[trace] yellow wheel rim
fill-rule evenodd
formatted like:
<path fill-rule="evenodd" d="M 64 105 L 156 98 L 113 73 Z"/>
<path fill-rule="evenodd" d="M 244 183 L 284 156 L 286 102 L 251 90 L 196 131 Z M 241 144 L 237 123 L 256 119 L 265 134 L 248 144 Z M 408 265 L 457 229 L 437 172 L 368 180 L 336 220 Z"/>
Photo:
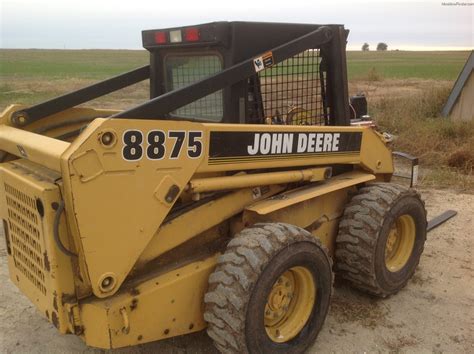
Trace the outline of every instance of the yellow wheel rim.
<path fill-rule="evenodd" d="M 303 329 L 311 314 L 315 303 L 316 295 L 316 285 L 313 277 L 310 271 L 306 268 L 298 266 L 289 269 L 282 274 L 273 285 L 267 299 L 267 303 L 265 307 L 264 322 L 267 334 L 272 341 L 279 343 L 286 342 L 297 336 L 299 332 Z"/>
<path fill-rule="evenodd" d="M 414 220 L 410 215 L 406 214 L 399 217 L 393 224 L 389 232 L 385 247 L 385 260 L 386 268 L 391 272 L 397 272 L 405 266 L 409 259 L 412 253 L 415 241 L 416 229 Z"/>

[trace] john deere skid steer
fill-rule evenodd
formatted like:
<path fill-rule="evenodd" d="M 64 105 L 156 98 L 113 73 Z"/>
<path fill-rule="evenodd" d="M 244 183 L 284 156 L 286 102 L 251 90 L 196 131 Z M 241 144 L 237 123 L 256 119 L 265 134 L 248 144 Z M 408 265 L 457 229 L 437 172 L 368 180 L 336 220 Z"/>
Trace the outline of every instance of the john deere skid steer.
<path fill-rule="evenodd" d="M 370 127 L 351 125 L 347 81 L 345 48 L 348 31 L 340 25 L 217 22 L 197 26 L 143 31 L 143 44 L 150 54 L 149 65 L 30 107 L 11 105 L 0 116 L 0 215 L 5 229 L 10 278 L 60 332 L 79 335 L 87 345 L 102 348 L 118 348 L 177 336 L 206 329 L 219 351 L 235 353 L 300 353 L 313 343 L 325 320 L 330 303 L 334 273 L 369 294 L 385 297 L 402 289 L 414 272 L 426 241 L 426 211 L 418 193 L 390 182 L 393 172 L 392 155 L 382 135 Z M 82 103 L 144 80 L 150 80 L 150 100 L 124 111 L 86 108 Z"/>

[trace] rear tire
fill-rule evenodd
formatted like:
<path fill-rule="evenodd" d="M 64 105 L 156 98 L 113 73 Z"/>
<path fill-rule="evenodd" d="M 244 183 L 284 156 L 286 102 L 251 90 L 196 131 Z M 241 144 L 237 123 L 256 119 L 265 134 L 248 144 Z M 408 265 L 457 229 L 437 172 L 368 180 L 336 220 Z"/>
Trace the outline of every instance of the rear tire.
<path fill-rule="evenodd" d="M 355 287 L 371 294 L 383 297 L 396 293 L 405 286 L 413 274 L 419 262 L 425 244 L 427 223 L 425 206 L 417 191 L 394 184 L 386 183 L 374 183 L 360 189 L 358 194 L 354 196 L 346 208 L 339 226 L 339 231 L 336 241 L 336 270 L 338 275 L 347 280 Z"/>
<path fill-rule="evenodd" d="M 217 266 L 209 279 L 209 288 L 204 300 L 205 304 L 204 318 L 208 323 L 208 333 L 219 350 L 224 353 L 301 353 L 314 342 L 323 324 L 328 311 L 332 290 L 333 277 L 330 257 L 319 241 L 305 230 L 291 225 L 280 223 L 268 223 L 255 225 L 240 232 L 228 245 L 226 252 L 219 257 Z"/>

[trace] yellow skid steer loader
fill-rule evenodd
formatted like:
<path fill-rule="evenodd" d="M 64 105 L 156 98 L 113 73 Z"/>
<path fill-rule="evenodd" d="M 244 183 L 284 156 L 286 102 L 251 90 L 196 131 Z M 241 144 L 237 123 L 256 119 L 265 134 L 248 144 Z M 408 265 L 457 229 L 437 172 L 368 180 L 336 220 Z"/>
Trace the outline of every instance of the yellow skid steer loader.
<path fill-rule="evenodd" d="M 11 105 L 0 116 L 0 215 L 5 230 L 10 278 L 60 332 L 79 335 L 87 345 L 102 348 L 118 348 L 172 337 L 206 329 L 219 351 L 233 353 L 301 353 L 314 342 L 327 316 L 335 273 L 369 294 L 385 297 L 402 289 L 414 273 L 425 243 L 427 222 L 424 204 L 416 191 L 389 182 L 393 174 L 392 155 L 382 135 L 368 126 L 351 126 L 347 81 L 345 48 L 348 32 L 342 25 L 218 22 L 194 26 L 142 31 L 143 44 L 150 54 L 149 65 L 33 106 Z M 150 100 L 124 111 L 86 108 L 82 103 L 144 80 L 150 80 Z"/>

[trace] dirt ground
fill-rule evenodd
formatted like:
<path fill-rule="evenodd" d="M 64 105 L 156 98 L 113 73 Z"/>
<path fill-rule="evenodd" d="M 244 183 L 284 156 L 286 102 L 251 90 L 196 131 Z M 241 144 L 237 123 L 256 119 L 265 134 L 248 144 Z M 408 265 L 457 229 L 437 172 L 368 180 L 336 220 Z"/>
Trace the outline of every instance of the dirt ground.
<path fill-rule="evenodd" d="M 416 353 L 439 352 L 453 353 L 474 352 L 474 274 L 473 270 L 474 230 L 474 195 L 438 190 L 422 190 L 430 218 L 449 208 L 458 211 L 458 215 L 429 234 L 419 268 L 407 287 L 394 296 L 383 300 L 371 298 L 351 289 L 343 284 L 336 284 L 331 310 L 324 326 L 310 353 L 383 352 L 412 352 Z M 41 316 L 29 302 L 8 280 L 7 260 L 4 242 L 0 241 L 0 353 L 98 353 L 102 351 L 86 347 L 77 336 L 60 336 L 54 327 Z M 196 334 L 114 351 L 119 353 L 216 353 L 204 331 Z"/>

